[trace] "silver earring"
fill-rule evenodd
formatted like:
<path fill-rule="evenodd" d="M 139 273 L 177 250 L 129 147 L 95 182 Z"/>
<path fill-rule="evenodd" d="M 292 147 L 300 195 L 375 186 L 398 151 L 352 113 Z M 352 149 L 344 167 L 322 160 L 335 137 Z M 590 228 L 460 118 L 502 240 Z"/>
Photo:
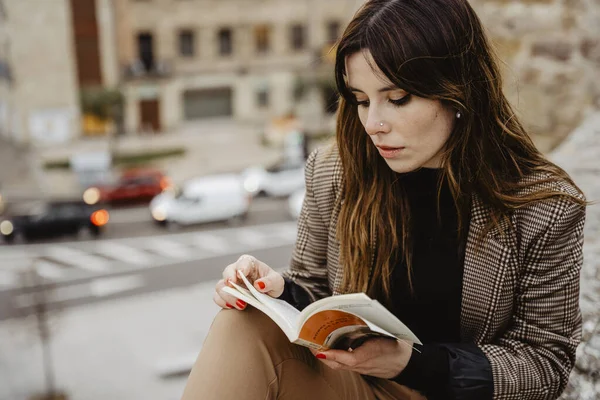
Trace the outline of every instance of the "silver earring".
<path fill-rule="evenodd" d="M 456 116 L 457 119 L 460 119 L 462 115 L 460 111 L 457 111 Z"/>

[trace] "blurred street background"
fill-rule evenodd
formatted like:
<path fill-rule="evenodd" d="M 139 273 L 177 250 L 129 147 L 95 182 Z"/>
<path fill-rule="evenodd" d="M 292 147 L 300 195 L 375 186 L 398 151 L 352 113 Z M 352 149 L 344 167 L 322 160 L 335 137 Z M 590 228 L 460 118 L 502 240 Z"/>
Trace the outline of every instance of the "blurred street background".
<path fill-rule="evenodd" d="M 190 369 L 217 310 L 212 301 L 213 288 L 224 267 L 248 252 L 280 271 L 287 267 L 296 235 L 296 220 L 304 195 L 303 167 L 307 153 L 333 139 L 337 98 L 333 77 L 335 42 L 363 0 L 0 0 L 0 400 L 133 400 L 179 400 Z M 501 59 L 506 92 L 539 148 L 570 173 L 591 201 L 600 201 L 600 3 L 586 0 L 472 0 Z M 584 323 L 578 361 L 563 399 L 600 400 L 600 205 L 588 208 L 581 300 Z"/>

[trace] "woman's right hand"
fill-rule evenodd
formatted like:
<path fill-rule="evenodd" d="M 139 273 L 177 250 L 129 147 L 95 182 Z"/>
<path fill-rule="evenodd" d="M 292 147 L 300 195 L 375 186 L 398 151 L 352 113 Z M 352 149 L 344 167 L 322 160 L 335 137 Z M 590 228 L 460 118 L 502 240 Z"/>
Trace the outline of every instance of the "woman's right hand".
<path fill-rule="evenodd" d="M 217 283 L 213 300 L 219 306 L 226 309 L 235 309 L 242 310 L 246 308 L 246 303 L 223 291 L 224 286 L 232 286 L 229 282 L 235 283 L 243 287 L 244 285 L 241 279 L 238 275 L 238 271 L 244 274 L 257 290 L 270 296 L 276 298 L 282 294 L 284 289 L 284 280 L 281 274 L 275 271 L 266 264 L 249 255 L 242 255 L 236 262 L 227 266 L 223 272 L 223 278 Z"/>

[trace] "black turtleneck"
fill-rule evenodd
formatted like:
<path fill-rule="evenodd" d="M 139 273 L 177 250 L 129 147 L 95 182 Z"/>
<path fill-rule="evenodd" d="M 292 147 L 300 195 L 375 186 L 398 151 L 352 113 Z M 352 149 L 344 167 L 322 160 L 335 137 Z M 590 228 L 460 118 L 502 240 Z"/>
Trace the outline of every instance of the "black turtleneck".
<path fill-rule="evenodd" d="M 409 285 L 407 268 L 403 258 L 397 254 L 391 282 L 392 296 L 391 311 L 412 330 L 423 343 L 438 342 L 460 342 L 460 308 L 462 277 L 462 256 L 459 249 L 457 214 L 451 194 L 447 184 L 441 186 L 438 215 L 438 185 L 440 170 L 423 168 L 417 171 L 401 175 L 398 183 L 402 185 L 409 201 L 410 213 L 410 231 L 412 235 L 412 292 Z"/>
<path fill-rule="evenodd" d="M 416 346 L 408 366 L 395 380 L 407 386 L 429 393 L 438 381 L 441 388 L 449 373 L 448 353 L 444 348 L 438 347 L 435 343 L 460 343 L 460 319 L 463 270 L 463 250 L 460 245 L 457 212 L 447 183 L 443 182 L 439 196 L 439 214 L 438 210 L 438 189 L 441 170 L 424 168 L 407 174 L 399 174 L 399 183 L 408 199 L 411 217 L 410 230 L 412 237 L 412 292 L 409 285 L 407 267 L 399 252 L 395 256 L 395 265 L 392 273 L 391 292 L 391 311 L 413 331 L 425 346 Z"/>

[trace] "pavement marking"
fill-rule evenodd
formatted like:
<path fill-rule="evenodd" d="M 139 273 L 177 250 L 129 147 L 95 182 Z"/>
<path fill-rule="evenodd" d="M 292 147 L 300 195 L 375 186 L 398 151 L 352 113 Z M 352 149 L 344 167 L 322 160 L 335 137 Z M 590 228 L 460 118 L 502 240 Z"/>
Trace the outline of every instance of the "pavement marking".
<path fill-rule="evenodd" d="M 30 259 L 36 255 L 33 253 L 24 249 L 16 248 L 18 249 L 12 249 L 0 248 L 0 268 L 13 266 L 24 259 Z"/>
<path fill-rule="evenodd" d="M 0 286 L 7 286 L 11 287 L 16 285 L 17 283 L 17 279 L 15 273 L 8 271 L 4 270 L 0 270 Z"/>
<path fill-rule="evenodd" d="M 35 264 L 36 271 L 39 276 L 51 280 L 58 279 L 64 275 L 65 269 L 54 263 L 44 260 L 38 260 Z"/>
<path fill-rule="evenodd" d="M 152 258 L 148 253 L 133 247 L 114 241 L 103 241 L 97 243 L 93 250 L 95 252 L 104 256 L 130 264 L 141 266 L 149 266 L 152 262 Z"/>
<path fill-rule="evenodd" d="M 232 248 L 228 241 L 222 237 L 213 234 L 205 233 L 200 233 L 193 236 L 193 242 L 195 246 L 208 251 L 219 254 L 223 254 L 229 252 Z"/>
<path fill-rule="evenodd" d="M 259 231 L 255 229 L 249 228 L 242 228 L 236 232 L 235 237 L 236 241 L 253 249 L 260 248 L 268 247 L 270 244 L 267 236 Z"/>
<path fill-rule="evenodd" d="M 90 283 L 90 291 L 93 296 L 98 297 L 104 297 L 136 289 L 145 286 L 146 282 L 142 276 L 138 274 L 135 275 L 123 276 L 111 278 L 104 278 L 92 280 Z"/>
<path fill-rule="evenodd" d="M 96 272 L 105 271 L 109 270 L 108 262 L 98 257 L 85 252 L 81 250 L 65 246 L 49 246 L 46 250 L 46 256 L 57 261 L 64 264 L 73 266 L 78 268 Z"/>
<path fill-rule="evenodd" d="M 149 239 L 145 248 L 153 252 L 166 257 L 178 259 L 182 259 L 189 258 L 192 254 L 191 249 L 187 246 L 183 244 L 170 240 L 161 238 L 159 239 Z"/>

